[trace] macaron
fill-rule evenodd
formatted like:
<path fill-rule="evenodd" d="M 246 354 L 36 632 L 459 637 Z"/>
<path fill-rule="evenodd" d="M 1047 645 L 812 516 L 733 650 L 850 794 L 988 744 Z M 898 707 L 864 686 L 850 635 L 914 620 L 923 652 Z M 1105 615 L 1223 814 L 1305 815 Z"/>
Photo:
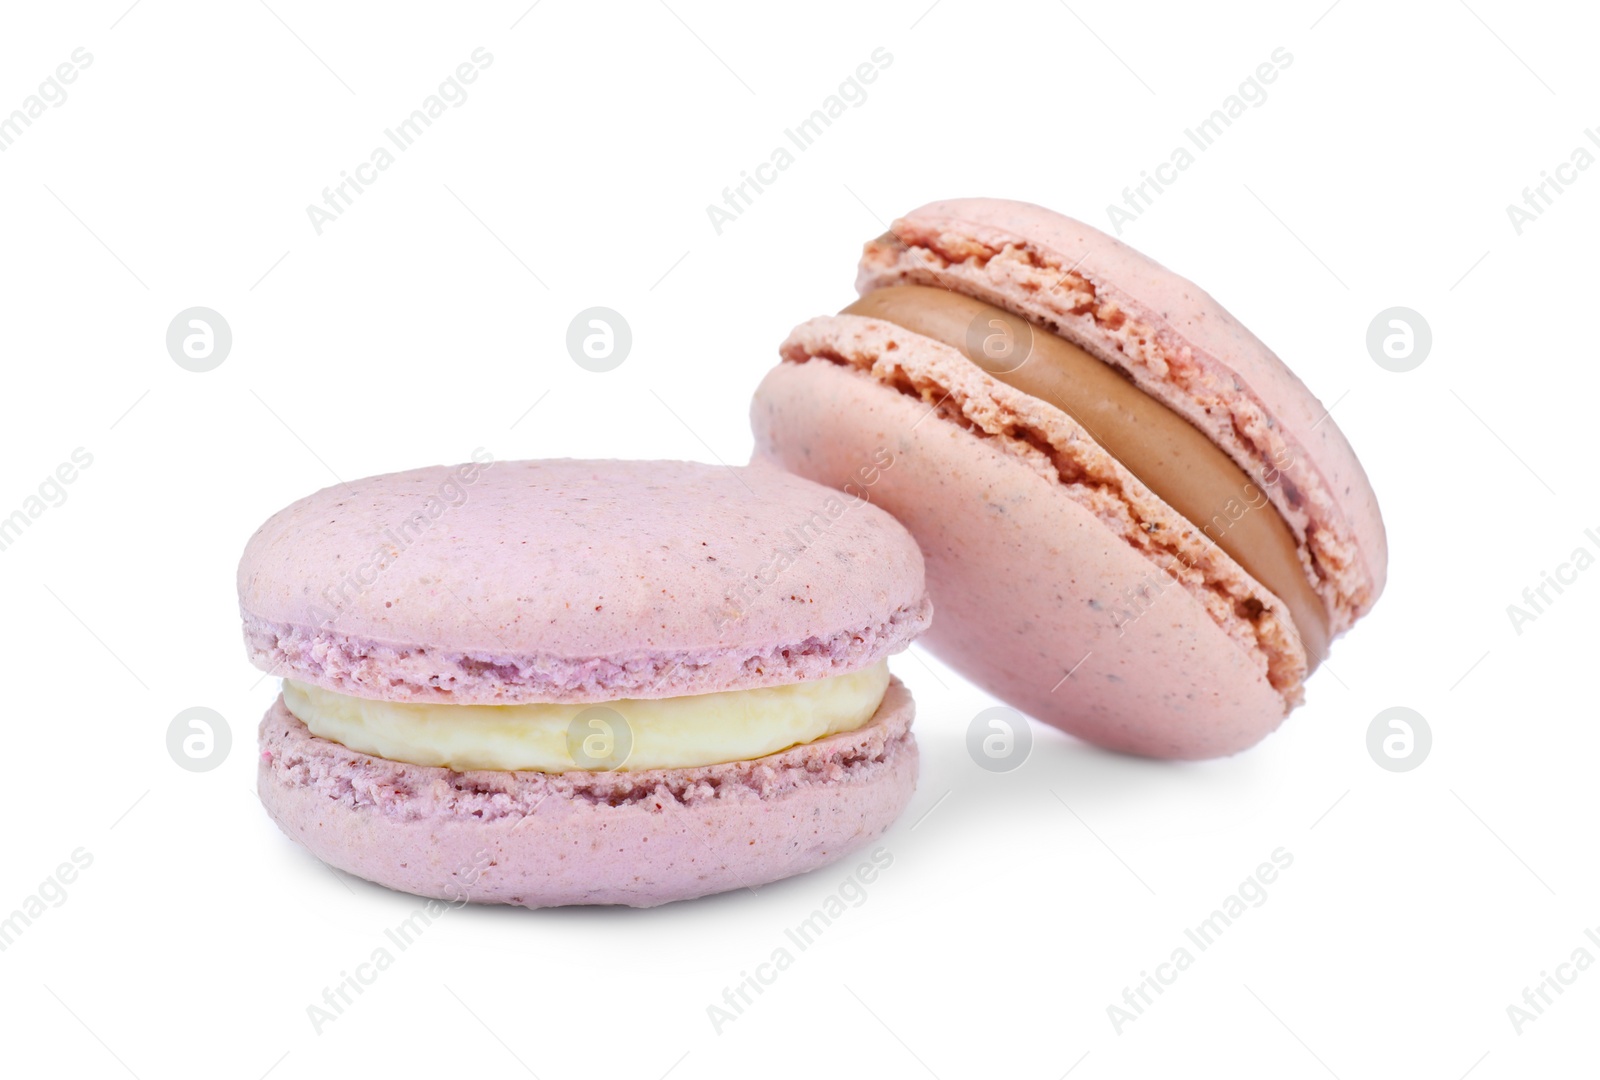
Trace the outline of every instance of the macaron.
<path fill-rule="evenodd" d="M 390 888 L 451 903 L 655 905 L 774 881 L 828 864 L 884 832 L 909 802 L 919 769 L 911 697 L 886 664 L 931 622 L 922 557 L 913 539 L 859 487 L 844 493 L 765 465 L 729 468 L 674 461 L 497 461 L 481 452 L 469 463 L 375 476 L 315 492 L 271 516 L 247 542 L 236 579 L 249 658 L 284 684 L 260 725 L 259 797 L 281 830 L 327 864 Z"/>
<path fill-rule="evenodd" d="M 1003 701 L 1096 745 L 1150 757 L 1196 759 L 1232 754 L 1258 743 L 1304 700 L 1304 683 L 1335 640 L 1371 609 L 1386 583 L 1388 545 L 1376 498 L 1359 460 L 1325 407 L 1273 352 L 1197 285 L 1088 225 L 1034 205 L 991 198 L 931 203 L 895 221 L 888 233 L 865 244 L 852 305 L 794 328 L 751 405 L 757 456 L 832 487 L 849 483 L 861 454 L 883 446 L 895 455 L 872 496 L 915 535 L 926 557 L 928 588 L 941 616 L 923 643 L 935 654 Z"/>

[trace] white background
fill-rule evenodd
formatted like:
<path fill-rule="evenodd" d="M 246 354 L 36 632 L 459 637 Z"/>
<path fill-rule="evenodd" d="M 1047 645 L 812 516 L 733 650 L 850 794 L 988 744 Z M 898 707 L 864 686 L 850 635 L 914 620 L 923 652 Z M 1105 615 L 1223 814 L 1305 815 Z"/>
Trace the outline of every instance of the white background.
<path fill-rule="evenodd" d="M 154 1077 L 421 1075 L 578 1077 L 1009 1076 L 1531 1077 L 1592 1071 L 1600 970 L 1590 969 L 1519 1035 L 1506 1009 L 1600 928 L 1594 673 L 1600 570 L 1583 575 L 1519 635 L 1505 610 L 1600 528 L 1594 484 L 1594 259 L 1600 168 L 1585 173 L 1518 236 L 1505 211 L 1598 127 L 1592 11 L 1508 0 L 1198 4 L 809 3 L 784 11 L 699 0 L 427 6 L 113 0 L 0 15 L 0 113 L 16 107 L 79 46 L 94 56 L 69 93 L 0 154 L 5 400 L 0 516 L 11 513 L 79 446 L 94 462 L 0 557 L 8 662 L 0 915 L 23 902 L 79 847 L 94 861 L 0 956 L 4 1070 Z M 244 661 L 232 575 L 245 539 L 271 511 L 329 482 L 470 456 L 748 457 L 747 399 L 791 325 L 849 302 L 859 244 L 925 200 L 978 193 L 1036 201 L 1093 223 L 1280 45 L 1294 57 L 1275 84 L 1123 236 L 1212 292 L 1294 366 L 1355 444 L 1383 503 L 1393 553 L 1388 593 L 1309 685 L 1309 703 L 1261 746 L 1232 760 L 1180 766 L 1109 756 L 1041 727 L 1022 769 L 991 775 L 966 756 L 967 723 L 993 701 L 915 650 L 894 663 L 917 697 L 924 775 L 908 813 L 883 841 L 893 866 L 738 1019 L 716 1032 L 706 1010 L 835 890 L 856 860 L 771 887 L 648 911 L 463 909 L 439 921 L 320 1035 L 305 1008 L 371 952 L 417 901 L 329 871 L 280 835 L 254 797 L 254 727 L 277 690 Z M 304 210 L 481 45 L 495 58 L 469 92 L 319 237 Z M 705 212 L 880 45 L 894 58 L 868 92 L 719 236 Z M 1106 1010 L 1280 846 L 1294 865 L 1136 1021 L 1116 1030 Z M 173 715 L 196 704 L 224 714 L 235 742 L 222 767 L 198 775 L 175 766 L 164 741 Z M 580 370 L 563 345 L 568 320 L 593 304 L 623 313 L 635 345 L 615 372 Z M 1381 370 L 1363 343 L 1374 313 L 1400 304 L 1432 324 L 1433 352 L 1409 374 Z M 223 313 L 235 344 L 214 372 L 182 371 L 164 348 L 167 323 L 195 304 Z M 1391 774 L 1368 757 L 1368 723 L 1396 704 L 1422 712 L 1435 741 L 1421 768 Z"/>

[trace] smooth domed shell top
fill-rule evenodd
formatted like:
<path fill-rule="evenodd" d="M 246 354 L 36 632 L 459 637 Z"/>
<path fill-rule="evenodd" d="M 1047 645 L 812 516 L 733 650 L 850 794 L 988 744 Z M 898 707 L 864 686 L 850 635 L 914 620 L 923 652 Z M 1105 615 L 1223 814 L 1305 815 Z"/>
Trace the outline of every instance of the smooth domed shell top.
<path fill-rule="evenodd" d="M 709 692 L 825 677 L 866 666 L 905 646 L 929 621 L 922 556 L 907 531 L 872 504 L 761 464 L 732 468 L 685 462 L 552 460 L 495 462 L 417 469 L 335 485 L 293 503 L 267 520 L 249 540 L 238 571 L 239 598 L 252 661 L 269 671 L 365 697 L 463 702 L 587 701 Z M 862 476 L 875 478 L 882 463 L 867 461 Z"/>

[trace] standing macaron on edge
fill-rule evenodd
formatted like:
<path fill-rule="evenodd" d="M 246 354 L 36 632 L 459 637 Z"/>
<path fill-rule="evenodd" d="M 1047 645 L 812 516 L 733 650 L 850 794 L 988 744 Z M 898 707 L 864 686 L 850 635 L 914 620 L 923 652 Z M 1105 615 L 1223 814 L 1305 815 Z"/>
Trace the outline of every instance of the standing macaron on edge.
<path fill-rule="evenodd" d="M 1303 699 L 1302 683 L 1332 641 L 1372 607 L 1387 577 L 1387 545 L 1377 501 L 1360 463 L 1327 411 L 1272 351 L 1194 284 L 1090 226 L 1036 206 L 1003 200 L 966 199 L 933 203 L 907 215 L 865 247 L 856 284 L 863 298 L 839 315 L 808 320 L 793 331 L 751 405 L 758 455 L 824 483 L 838 483 L 842 463 L 870 442 L 894 445 L 898 465 L 877 499 L 917 536 L 928 561 L 928 585 L 942 616 L 923 644 L 973 680 L 1023 710 L 1101 746 L 1155 757 L 1202 758 L 1234 753 L 1260 741 Z M 1238 496 L 1180 514 L 1174 507 L 1200 452 L 1145 452 L 1139 476 L 1128 467 L 1145 426 L 1205 437 L 1210 483 L 1232 469 Z M 1093 414 L 1062 400 L 1046 376 L 1057 352 L 1087 355 L 1139 399 Z M 939 297 L 985 310 L 955 333 L 924 333 L 949 318 L 903 324 L 881 316 L 939 303 Z M 994 364 L 985 354 L 985 327 L 1009 322 L 1040 346 Z"/>

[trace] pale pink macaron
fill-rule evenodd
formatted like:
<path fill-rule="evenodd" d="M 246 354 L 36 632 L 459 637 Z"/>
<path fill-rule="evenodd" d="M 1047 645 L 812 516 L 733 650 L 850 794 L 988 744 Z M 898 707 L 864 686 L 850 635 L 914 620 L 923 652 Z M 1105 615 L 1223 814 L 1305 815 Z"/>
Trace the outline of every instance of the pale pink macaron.
<path fill-rule="evenodd" d="M 905 647 L 931 620 L 922 555 L 905 530 L 876 506 L 767 466 L 732 468 L 664 461 L 491 461 L 486 454 L 471 463 L 371 477 L 319 491 L 273 515 L 249 540 L 238 571 L 240 606 L 251 660 L 272 674 L 346 695 L 388 701 L 485 705 L 531 702 L 588 703 L 695 695 L 798 683 L 863 670 Z M 586 904 L 649 906 L 777 880 L 830 863 L 886 831 L 912 796 L 918 765 L 911 696 L 893 679 L 880 705 L 865 725 L 755 758 L 680 768 L 467 771 L 388 760 L 313 734 L 279 697 L 260 724 L 259 796 L 283 831 L 331 865 L 395 889 L 444 900 L 543 906 Z"/>
<path fill-rule="evenodd" d="M 1029 204 L 989 198 L 932 203 L 905 216 L 864 248 L 853 311 L 810 320 L 793 330 L 752 403 L 757 455 L 830 486 L 850 483 L 859 460 L 882 447 L 893 452 L 872 497 L 910 529 L 921 545 L 939 621 L 923 643 L 947 662 L 1011 705 L 1100 746 L 1156 757 L 1201 758 L 1237 753 L 1272 732 L 1303 698 L 1303 682 L 1334 640 L 1370 609 L 1385 585 L 1388 549 L 1377 501 L 1364 470 L 1327 409 L 1273 352 L 1195 284 L 1088 225 Z M 1239 499 L 1189 498 L 1185 487 L 1201 474 Z M 1142 430 L 1170 441 L 1152 451 Z M 968 336 L 928 327 L 968 325 Z"/>

